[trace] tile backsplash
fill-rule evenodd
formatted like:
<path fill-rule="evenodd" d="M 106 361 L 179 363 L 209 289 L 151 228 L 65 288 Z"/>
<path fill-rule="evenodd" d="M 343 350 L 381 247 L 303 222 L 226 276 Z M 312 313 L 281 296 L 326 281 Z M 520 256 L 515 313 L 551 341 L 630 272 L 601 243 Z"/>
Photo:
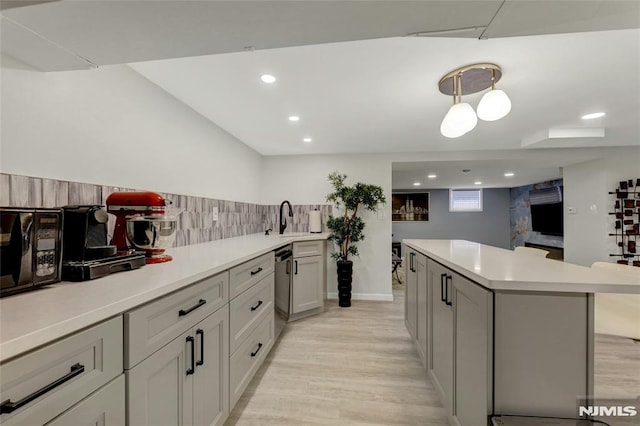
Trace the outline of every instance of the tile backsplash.
<path fill-rule="evenodd" d="M 183 210 L 179 216 L 174 246 L 183 246 L 262 232 L 269 228 L 278 233 L 279 205 L 264 205 L 166 193 L 159 193 L 165 198 L 172 201 L 174 207 Z M 118 191 L 130 191 L 134 189 L 118 188 L 114 187 L 5 174 L 0 174 L 0 205 L 16 207 L 61 207 L 65 205 L 84 204 L 95 204 L 104 205 L 106 198 L 110 193 Z M 326 231 L 324 223 L 332 211 L 332 205 L 293 205 L 294 218 L 287 217 L 287 232 L 307 232 L 309 227 L 309 212 L 315 209 L 322 211 L 323 231 Z M 218 221 L 213 221 L 213 209 L 218 207 Z"/>

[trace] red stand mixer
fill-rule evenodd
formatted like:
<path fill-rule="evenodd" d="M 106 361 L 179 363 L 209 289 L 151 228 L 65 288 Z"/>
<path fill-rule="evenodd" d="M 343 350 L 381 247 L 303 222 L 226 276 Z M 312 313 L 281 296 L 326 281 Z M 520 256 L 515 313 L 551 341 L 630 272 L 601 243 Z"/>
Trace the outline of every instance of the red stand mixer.
<path fill-rule="evenodd" d="M 118 251 L 127 252 L 132 248 L 146 252 L 146 263 L 159 263 L 171 261 L 172 257 L 164 253 L 166 248 L 173 243 L 177 223 L 176 216 L 167 214 L 167 210 L 171 203 L 159 194 L 154 192 L 113 192 L 106 199 L 107 212 L 116 216 L 116 222 L 111 243 L 117 247 Z"/>

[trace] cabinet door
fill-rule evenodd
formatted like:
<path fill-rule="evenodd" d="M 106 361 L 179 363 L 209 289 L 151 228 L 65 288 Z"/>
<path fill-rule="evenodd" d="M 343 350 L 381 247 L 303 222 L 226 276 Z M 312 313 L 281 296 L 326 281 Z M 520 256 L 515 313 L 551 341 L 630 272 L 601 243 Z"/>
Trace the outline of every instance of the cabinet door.
<path fill-rule="evenodd" d="M 323 256 L 310 256 L 312 257 L 298 258 L 293 260 L 292 303 L 292 313 L 295 314 L 317 308 L 323 306 Z"/>
<path fill-rule="evenodd" d="M 194 368 L 191 364 L 191 353 L 195 355 L 193 341 L 186 338 L 193 337 L 190 330 L 175 339 L 130 370 L 126 372 L 128 385 L 127 402 L 128 411 L 127 416 L 127 425 L 192 425 L 192 409 L 193 374 L 187 374 L 188 370 Z"/>
<path fill-rule="evenodd" d="M 454 360 L 453 345 L 453 317 L 451 281 L 448 277 L 452 274 L 449 270 L 437 263 L 429 260 L 428 265 L 430 294 L 428 296 L 429 308 L 430 339 L 429 374 L 442 398 L 443 404 L 449 416 L 453 414 L 453 364 Z"/>
<path fill-rule="evenodd" d="M 414 265 L 417 272 L 416 288 L 417 296 L 417 314 L 416 331 L 419 355 L 420 355 L 423 365 L 426 369 L 427 363 L 427 348 L 428 326 L 428 306 L 427 302 L 428 298 L 427 293 L 428 287 L 427 283 L 428 279 L 427 272 L 427 257 L 418 253 L 414 259 Z"/>
<path fill-rule="evenodd" d="M 226 306 L 214 313 L 198 324 L 194 329 L 196 352 L 196 365 L 193 377 L 194 382 L 193 399 L 193 417 L 194 425 L 222 425 L 228 416 L 229 398 L 229 358 L 228 343 L 229 339 L 228 328 L 228 307 Z"/>
<path fill-rule="evenodd" d="M 453 298 L 455 317 L 455 414 L 460 426 L 486 424 L 488 416 L 491 412 L 491 393 L 490 389 L 492 373 L 491 366 L 492 355 L 490 342 L 492 338 L 490 334 L 492 317 L 490 313 L 492 306 L 491 292 L 461 276 L 453 273 Z"/>
<path fill-rule="evenodd" d="M 405 286 L 405 324 L 410 336 L 414 339 L 416 339 L 417 309 L 417 265 L 416 258 L 417 252 L 411 249 L 405 250 L 406 256 L 405 263 L 406 261 Z"/>
<path fill-rule="evenodd" d="M 49 426 L 125 426 L 125 380 L 122 373 L 119 377 L 96 392 L 50 422 L 45 424 Z"/>

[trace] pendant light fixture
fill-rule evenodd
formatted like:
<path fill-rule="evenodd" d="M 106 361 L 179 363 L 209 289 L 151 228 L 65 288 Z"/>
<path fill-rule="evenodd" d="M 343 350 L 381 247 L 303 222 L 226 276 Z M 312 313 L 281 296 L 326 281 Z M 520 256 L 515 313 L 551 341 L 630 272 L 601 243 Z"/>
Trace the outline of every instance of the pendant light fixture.
<path fill-rule="evenodd" d="M 496 80 L 495 75 L 495 69 L 492 69 L 491 90 L 483 95 L 483 96 L 477 107 L 477 114 L 479 118 L 485 121 L 495 121 L 501 119 L 509 113 L 511 109 L 511 101 L 504 91 L 495 88 L 495 84 Z"/>
<path fill-rule="evenodd" d="M 472 107 L 467 103 L 461 103 L 461 96 L 462 91 L 461 84 L 461 74 L 456 74 L 453 79 L 453 97 L 454 103 L 448 111 L 441 124 L 440 131 L 445 137 L 452 138 L 457 138 L 471 131 L 477 125 L 477 117 Z"/>
<path fill-rule="evenodd" d="M 464 66 L 454 70 L 442 77 L 439 83 L 439 89 L 441 93 L 453 96 L 454 103 L 442 121 L 440 131 L 447 138 L 457 138 L 469 132 L 476 126 L 478 117 L 486 121 L 495 121 L 507 115 L 511 108 L 511 102 L 504 91 L 495 89 L 495 83 L 500 80 L 502 73 L 501 69 L 498 65 L 487 63 L 482 63 Z M 461 97 L 465 95 L 479 92 L 488 88 L 492 89 L 483 96 L 478 107 L 478 115 L 468 103 L 463 103 Z"/>

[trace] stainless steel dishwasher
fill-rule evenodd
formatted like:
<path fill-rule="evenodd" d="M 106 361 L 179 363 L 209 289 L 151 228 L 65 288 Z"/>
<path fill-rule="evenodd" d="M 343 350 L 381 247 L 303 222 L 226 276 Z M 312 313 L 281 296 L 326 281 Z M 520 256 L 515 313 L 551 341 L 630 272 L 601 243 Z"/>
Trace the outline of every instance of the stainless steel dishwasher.
<path fill-rule="evenodd" d="M 288 320 L 290 311 L 291 275 L 292 244 L 275 249 L 275 337 L 277 339 Z"/>

